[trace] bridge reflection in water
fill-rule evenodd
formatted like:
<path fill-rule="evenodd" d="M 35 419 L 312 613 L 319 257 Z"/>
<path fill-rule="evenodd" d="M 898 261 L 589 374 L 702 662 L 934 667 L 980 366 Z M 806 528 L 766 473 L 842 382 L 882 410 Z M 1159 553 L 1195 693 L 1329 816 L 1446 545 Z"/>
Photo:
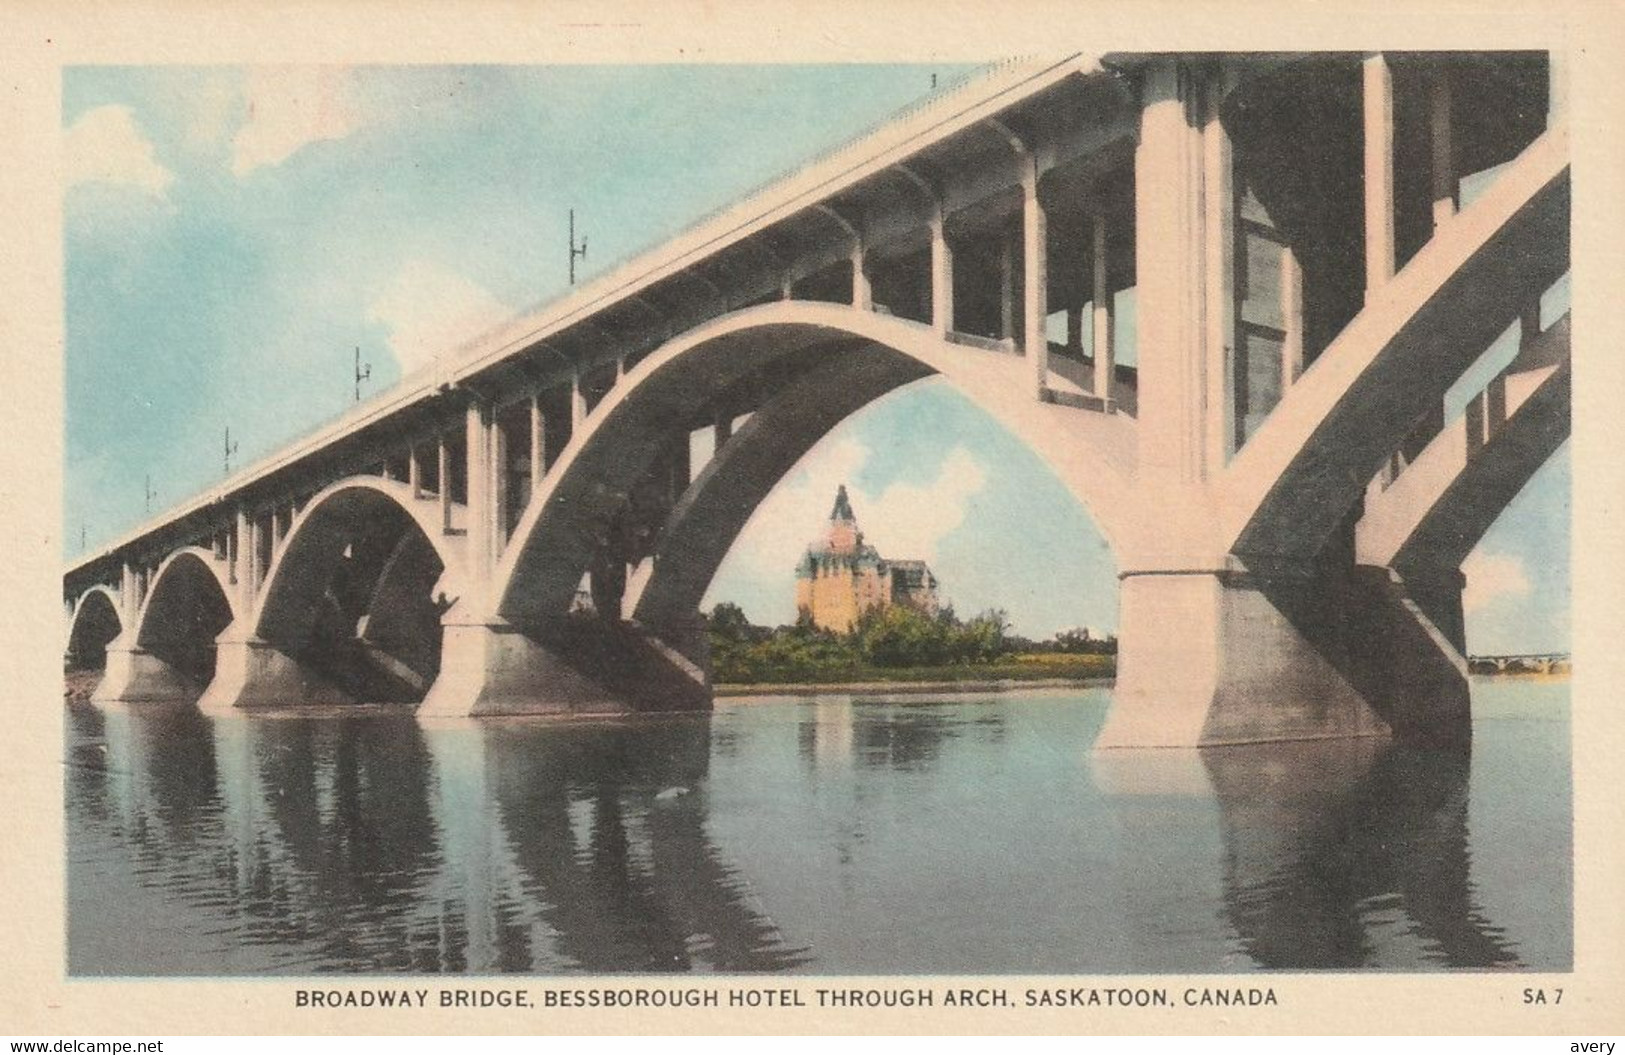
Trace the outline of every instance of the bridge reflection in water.
<path fill-rule="evenodd" d="M 1474 759 L 1370 740 L 1092 756 L 1077 749 L 1104 721 L 1106 693 L 1039 693 L 947 702 L 771 700 L 698 714 L 563 725 L 514 720 L 426 724 L 392 710 L 270 718 L 211 718 L 190 707 L 70 708 L 68 722 L 69 953 L 73 975 L 357 972 L 1046 972 L 1290 969 L 1566 968 L 1571 961 L 1565 686 L 1529 683 L 1495 690 L 1521 696 L 1480 722 Z"/>

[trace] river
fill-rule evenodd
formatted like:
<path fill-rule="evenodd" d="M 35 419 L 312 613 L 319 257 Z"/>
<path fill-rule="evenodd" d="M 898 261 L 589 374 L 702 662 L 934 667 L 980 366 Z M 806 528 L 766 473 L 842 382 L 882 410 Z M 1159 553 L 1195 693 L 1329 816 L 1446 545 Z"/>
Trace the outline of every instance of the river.
<path fill-rule="evenodd" d="M 67 708 L 68 969 L 73 976 L 226 976 L 366 972 L 566 974 L 588 972 L 1016 973 L 1239 972 L 1263 969 L 1570 969 L 1572 956 L 1571 797 L 1567 682 L 1477 679 L 1472 758 L 1363 741 L 1092 755 L 1111 690 L 1090 688 L 890 700 L 846 697 L 721 699 L 712 715 L 561 724 L 517 719 L 431 725 L 386 708 L 213 719 L 188 706 Z"/>

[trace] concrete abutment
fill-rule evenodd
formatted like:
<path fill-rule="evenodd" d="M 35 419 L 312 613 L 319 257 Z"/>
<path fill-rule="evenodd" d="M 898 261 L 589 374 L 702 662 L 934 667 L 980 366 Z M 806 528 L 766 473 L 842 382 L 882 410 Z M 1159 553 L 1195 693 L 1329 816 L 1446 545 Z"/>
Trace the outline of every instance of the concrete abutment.
<path fill-rule="evenodd" d="M 584 618 L 542 634 L 499 620 L 445 623 L 440 671 L 417 713 L 424 718 L 518 715 L 610 715 L 646 712 L 706 710 L 711 706 L 711 690 L 705 670 L 669 645 L 635 625 Z"/>
<path fill-rule="evenodd" d="M 204 685 L 150 650 L 128 642 L 123 634 L 107 645 L 105 674 L 92 695 L 94 702 L 188 702 L 197 699 L 204 690 Z"/>
<path fill-rule="evenodd" d="M 226 630 L 217 640 L 215 677 L 198 701 L 200 709 L 209 713 L 228 713 L 234 710 L 295 705 L 324 705 L 353 703 L 352 699 L 322 675 L 272 643 L 234 627 Z"/>
<path fill-rule="evenodd" d="M 1261 575 L 1243 570 L 1140 572 L 1123 576 L 1120 599 L 1120 651 L 1112 707 L 1094 748 L 1209 747 L 1260 742 L 1391 736 L 1438 746 L 1459 746 L 1471 741 L 1466 665 L 1458 644 L 1429 617 L 1395 574 L 1386 568 L 1356 567 L 1333 574 Z M 1428 583 L 1427 607 L 1447 607 L 1448 577 Z M 1460 611 L 1458 574 L 1454 611 Z"/>
<path fill-rule="evenodd" d="M 1278 590 L 1274 599 L 1246 572 L 1136 573 L 1123 577 L 1120 596 L 1120 651 L 1111 711 L 1096 748 L 1212 746 L 1267 741 L 1388 735 L 1388 727 L 1338 668 L 1283 611 Z"/>
<path fill-rule="evenodd" d="M 1434 746 L 1465 746 L 1472 738 L 1466 664 L 1459 646 L 1460 576 L 1453 580 L 1456 641 L 1424 611 L 1449 609 L 1449 575 L 1428 582 L 1426 600 L 1411 598 L 1403 581 L 1385 567 L 1357 567 L 1336 574 L 1260 575 L 1244 571 L 1139 572 L 1122 577 L 1118 671 L 1111 709 L 1094 748 L 1199 748 L 1279 741 L 1390 736 Z"/>

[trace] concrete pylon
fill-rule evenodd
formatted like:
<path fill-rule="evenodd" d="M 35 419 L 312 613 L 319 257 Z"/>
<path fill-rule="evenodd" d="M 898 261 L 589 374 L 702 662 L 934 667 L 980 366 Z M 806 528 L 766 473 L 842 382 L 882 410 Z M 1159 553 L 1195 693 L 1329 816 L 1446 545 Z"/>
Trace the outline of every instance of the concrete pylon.
<path fill-rule="evenodd" d="M 127 631 L 109 643 L 106 649 L 106 667 L 104 676 L 91 697 L 96 702 L 173 702 L 188 701 L 198 698 L 205 687 L 168 662 L 136 642 L 133 631 Z"/>
<path fill-rule="evenodd" d="M 198 706 L 207 713 L 228 713 L 235 710 L 296 704 L 340 704 L 352 702 L 348 696 L 329 681 L 273 644 L 255 636 L 251 628 L 234 623 L 216 638 L 216 668 L 214 678 L 198 701 Z"/>
<path fill-rule="evenodd" d="M 1229 570 L 1130 574 L 1123 578 L 1120 603 L 1120 653 L 1112 708 L 1095 748 L 1214 746 L 1258 742 L 1389 735 L 1393 727 L 1372 703 L 1373 697 L 1394 696 L 1390 680 L 1380 694 L 1371 674 L 1381 672 L 1384 647 L 1358 647 L 1359 636 L 1381 626 L 1387 636 L 1397 636 L 1410 613 L 1385 593 L 1362 589 L 1352 567 L 1255 573 L 1236 562 Z"/>
<path fill-rule="evenodd" d="M 1095 748 L 1218 746 L 1251 742 L 1388 735 L 1392 727 L 1372 702 L 1392 699 L 1372 684 L 1382 649 L 1362 648 L 1354 638 L 1374 626 L 1397 628 L 1413 614 L 1390 589 L 1373 587 L 1354 567 L 1352 545 L 1335 544 L 1313 560 L 1268 553 L 1232 553 L 1220 530 L 1236 352 L 1225 327 L 1205 324 L 1234 299 L 1231 253 L 1234 219 L 1228 208 L 1232 163 L 1217 105 L 1223 87 L 1195 64 L 1170 57 L 1152 64 L 1145 72 L 1141 133 L 1136 155 L 1136 247 L 1139 282 L 1139 466 L 1134 515 L 1120 547 L 1120 652 L 1113 706 Z"/>
<path fill-rule="evenodd" d="M 703 710 L 710 706 L 711 690 L 704 666 L 635 624 L 586 616 L 569 617 L 563 625 L 540 632 L 521 628 L 501 618 L 461 615 L 455 607 L 444 619 L 440 671 L 417 713 L 422 717 L 439 718 L 496 715 L 624 714 L 639 711 Z"/>
<path fill-rule="evenodd" d="M 1259 574 L 1234 561 L 1234 570 L 1211 573 L 1132 574 L 1124 578 L 1121 596 L 1120 656 L 1112 710 L 1096 748 L 1216 746 L 1256 742 L 1392 735 L 1438 746 L 1460 745 L 1470 738 L 1470 703 L 1462 635 L 1460 573 L 1452 569 L 1407 581 L 1388 568 L 1356 565 L 1338 553 L 1313 570 L 1275 568 Z"/>

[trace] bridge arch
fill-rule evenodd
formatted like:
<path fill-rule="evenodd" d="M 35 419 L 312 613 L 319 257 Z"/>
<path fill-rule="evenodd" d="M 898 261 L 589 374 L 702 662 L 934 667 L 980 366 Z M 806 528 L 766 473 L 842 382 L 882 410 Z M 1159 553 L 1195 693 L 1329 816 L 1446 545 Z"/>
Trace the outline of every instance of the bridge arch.
<path fill-rule="evenodd" d="M 1393 455 L 1480 353 L 1569 269 L 1570 170 L 1567 128 L 1558 127 L 1524 150 L 1480 199 L 1456 214 L 1340 333 L 1286 393 L 1260 428 L 1229 464 L 1222 482 L 1229 491 L 1219 524 L 1223 545 L 1232 552 L 1308 563 L 1332 540 L 1385 460 Z"/>
<path fill-rule="evenodd" d="M 413 497 L 408 485 L 375 477 L 351 477 L 334 483 L 311 498 L 292 525 L 285 543 L 269 568 L 255 608 L 247 616 L 251 635 L 309 666 L 353 699 L 419 699 L 439 669 L 440 616 L 465 593 L 461 539 L 447 534 L 437 502 Z"/>
<path fill-rule="evenodd" d="M 240 615 L 237 591 L 232 588 L 224 563 L 214 557 L 213 552 L 199 547 L 187 547 L 170 554 L 156 569 L 148 595 L 135 622 L 134 646 L 155 656 L 202 687 L 213 678 L 217 636 Z"/>
<path fill-rule="evenodd" d="M 114 590 L 104 585 L 96 585 L 85 591 L 75 602 L 69 627 L 66 662 L 69 669 L 100 669 L 105 666 L 107 646 L 122 632 L 121 606 Z"/>
<path fill-rule="evenodd" d="M 1134 464 L 1134 423 L 1127 416 L 1088 412 L 1035 399 L 1031 363 L 1018 356 L 950 341 L 931 326 L 834 304 L 782 301 L 729 313 L 672 340 L 640 363 L 607 396 L 563 453 L 528 506 L 494 574 L 494 614 L 519 626 L 544 626 L 564 616 L 604 534 L 673 434 L 687 435 L 687 419 L 729 387 L 753 378 L 762 399 L 751 417 L 682 493 L 655 547 L 652 575 L 638 602 L 637 619 L 664 630 L 695 610 L 717 567 L 758 504 L 805 452 L 851 413 L 907 383 L 940 375 L 1035 451 L 1087 510 L 1109 542 L 1116 545 Z"/>

